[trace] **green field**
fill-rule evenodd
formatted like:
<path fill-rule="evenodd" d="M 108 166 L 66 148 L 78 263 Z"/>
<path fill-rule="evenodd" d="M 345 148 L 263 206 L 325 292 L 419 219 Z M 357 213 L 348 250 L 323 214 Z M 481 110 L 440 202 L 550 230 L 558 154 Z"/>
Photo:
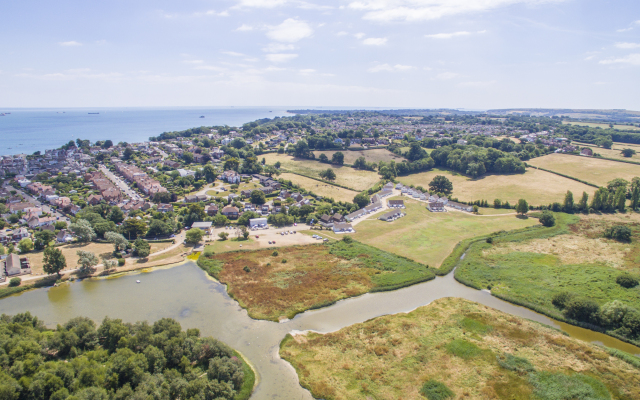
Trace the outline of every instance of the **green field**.
<path fill-rule="evenodd" d="M 311 333 L 286 337 L 280 347 L 280 355 L 296 369 L 301 385 L 311 391 L 313 397 L 334 400 L 376 400 L 498 399 L 503 400 L 548 399 L 579 399 L 602 400 L 640 398 L 640 361 L 623 352 L 619 359 L 600 346 L 565 336 L 552 328 L 459 298 L 444 298 L 410 312 L 379 317 L 326 334 Z"/>
<path fill-rule="evenodd" d="M 282 173 L 278 178 L 292 181 L 295 184 L 318 195 L 329 198 L 332 198 L 337 201 L 352 202 L 354 198 L 359 192 L 339 187 L 303 176 L 290 173 Z"/>
<path fill-rule="evenodd" d="M 486 175 L 477 179 L 473 179 L 447 170 L 435 169 L 431 171 L 399 177 L 398 181 L 406 185 L 421 186 L 426 189 L 433 178 L 437 175 L 445 175 L 453 184 L 453 197 L 463 201 L 488 200 L 491 204 L 495 198 L 500 199 L 504 202 L 509 201 L 513 206 L 519 198 L 523 198 L 533 205 L 545 205 L 555 202 L 562 202 L 567 190 L 571 190 L 575 197 L 581 195 L 584 190 L 591 196 L 594 192 L 594 188 L 576 181 L 544 171 L 528 168 L 524 174 L 504 175 Z"/>
<path fill-rule="evenodd" d="M 606 186 L 608 182 L 616 178 L 622 178 L 630 181 L 634 177 L 640 176 L 640 165 L 604 160 L 592 157 L 583 157 L 561 154 L 551 154 L 542 157 L 531 159 L 528 163 L 532 165 L 577 178 L 601 186 Z"/>
<path fill-rule="evenodd" d="M 563 121 L 563 124 L 566 124 L 580 126 L 585 126 L 595 128 L 609 129 L 610 127 L 608 123 L 595 123 L 581 122 L 577 122 Z M 627 125 L 614 124 L 613 128 L 619 130 L 635 130 L 640 131 L 640 127 Z"/>
<path fill-rule="evenodd" d="M 486 234 L 501 230 L 510 230 L 538 224 L 538 220 L 533 218 L 525 219 L 518 218 L 514 215 L 504 216 L 477 216 L 467 213 L 453 211 L 442 213 L 431 213 L 426 208 L 426 203 L 405 199 L 407 216 L 392 222 L 385 222 L 377 219 L 379 215 L 358 223 L 355 227 L 354 239 L 389 252 L 438 268 L 442 262 L 451 252 L 457 243 L 464 239 Z"/>
<path fill-rule="evenodd" d="M 614 144 L 611 149 L 607 149 L 590 144 L 576 143 L 583 147 L 588 147 L 592 149 L 594 153 L 598 153 L 603 157 L 615 159 L 635 161 L 636 162 L 640 162 L 640 146 L 636 145 L 615 143 Z M 627 158 L 622 155 L 621 150 L 628 148 L 635 150 L 638 153 Z"/>
<path fill-rule="evenodd" d="M 333 169 L 337 177 L 335 183 L 352 189 L 358 191 L 363 191 L 375 185 L 380 179 L 379 175 L 375 172 L 358 170 L 346 166 L 338 167 L 316 161 L 303 159 L 296 159 L 287 155 L 272 153 L 263 155 L 267 164 L 272 165 L 279 161 L 283 170 L 309 176 L 320 179 L 320 172 L 329 168 Z"/>
<path fill-rule="evenodd" d="M 637 241 L 640 237 L 640 226 L 635 222 L 627 222 L 635 234 L 632 243 L 622 243 L 602 238 L 603 231 L 613 225 L 613 220 L 595 216 L 582 218 L 565 214 L 556 214 L 558 224 L 552 228 L 541 228 L 522 233 L 506 233 L 494 238 L 493 243 L 475 242 L 467 251 L 465 259 L 458 264 L 456 279 L 478 289 L 488 288 L 497 296 L 563 320 L 562 310 L 552 304 L 553 295 L 562 292 L 568 292 L 579 298 L 587 298 L 602 306 L 612 301 L 617 300 L 640 311 L 640 287 L 628 289 L 619 285 L 615 280 L 624 272 L 640 277 L 640 245 Z M 629 339 L 640 339 L 634 335 L 618 331 Z M 581 321 L 594 323 L 597 319 Z"/>
<path fill-rule="evenodd" d="M 365 157 L 366 162 L 372 162 L 377 163 L 381 161 L 387 162 L 390 161 L 402 162 L 404 158 L 393 153 L 385 149 L 370 149 L 372 150 L 349 151 L 341 151 L 344 155 L 344 164 L 352 164 L 360 157 Z M 333 155 L 336 151 L 313 151 L 316 159 L 322 154 L 324 154 L 331 160 Z"/>

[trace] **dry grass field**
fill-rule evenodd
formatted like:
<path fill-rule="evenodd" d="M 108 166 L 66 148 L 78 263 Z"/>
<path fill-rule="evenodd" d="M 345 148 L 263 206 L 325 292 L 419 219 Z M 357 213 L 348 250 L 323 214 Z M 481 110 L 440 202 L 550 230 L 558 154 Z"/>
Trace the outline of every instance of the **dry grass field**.
<path fill-rule="evenodd" d="M 610 127 L 608 123 L 597 123 L 579 122 L 563 121 L 563 124 L 566 124 L 578 126 L 585 126 L 595 128 L 609 129 Z M 633 130 L 640 131 L 640 127 L 634 126 L 614 124 L 613 128 L 619 130 Z"/>
<path fill-rule="evenodd" d="M 272 165 L 279 161 L 282 169 L 320 179 L 320 172 L 329 168 L 333 169 L 337 177 L 335 183 L 351 188 L 358 191 L 366 190 L 376 184 L 380 179 L 379 175 L 375 172 L 358 170 L 346 166 L 340 167 L 333 166 L 316 161 L 301 159 L 296 159 L 290 156 L 273 153 L 263 155 L 267 164 Z"/>
<path fill-rule="evenodd" d="M 487 175 L 478 179 L 474 179 L 445 170 L 435 170 L 396 178 L 405 185 L 421 186 L 427 189 L 430 182 L 437 175 L 445 175 L 453 184 L 453 196 L 463 201 L 488 200 L 491 204 L 495 198 L 510 202 L 513 206 L 519 198 L 523 198 L 533 205 L 545 205 L 555 202 L 562 202 L 567 190 L 571 190 L 574 194 L 574 198 L 581 195 L 584 190 L 591 196 L 595 191 L 594 187 L 544 171 L 528 168 L 524 174 L 506 175 Z"/>
<path fill-rule="evenodd" d="M 495 399 L 516 400 L 536 398 L 543 399 L 640 399 L 640 371 L 629 363 L 611 355 L 602 347 L 565 336 L 561 332 L 531 321 L 503 313 L 482 305 L 458 298 L 444 298 L 405 314 L 383 316 L 327 334 L 308 333 L 304 335 L 287 336 L 280 346 L 280 355 L 295 367 L 302 385 L 310 390 L 314 397 L 334 400 L 371 399 L 385 400 L 464 399 Z M 450 391 L 450 395 L 438 397 L 431 391 L 425 396 L 419 392 L 430 387 L 442 388 L 440 393 Z"/>
<path fill-rule="evenodd" d="M 238 188 L 231 191 L 230 184 L 226 183 L 221 186 L 217 186 L 206 192 L 206 194 L 210 196 L 221 197 L 225 197 L 232 193 L 238 194 L 244 190 L 250 190 L 258 188 L 262 186 L 256 180 L 252 180 L 252 181 L 248 183 L 243 183 L 245 182 L 240 183 Z"/>
<path fill-rule="evenodd" d="M 606 149 L 589 144 L 580 144 L 581 147 L 587 147 L 591 148 L 594 152 L 599 154 L 604 157 L 623 160 L 629 160 L 637 162 L 640 162 L 640 145 L 625 144 L 615 143 L 612 147 L 612 149 Z M 626 148 L 634 149 L 637 153 L 628 158 L 623 156 L 621 153 L 621 151 Z"/>
<path fill-rule="evenodd" d="M 342 188 L 302 176 L 290 173 L 283 173 L 278 178 L 289 180 L 305 189 L 309 190 L 318 195 L 329 198 L 332 198 L 337 201 L 353 202 L 354 197 L 360 192 Z"/>
<path fill-rule="evenodd" d="M 367 162 L 373 162 L 377 163 L 381 161 L 387 162 L 392 161 L 400 162 L 405 159 L 385 149 L 373 149 L 371 150 L 349 151 L 341 151 L 344 155 L 344 164 L 352 164 L 360 157 L 365 157 Z M 325 154 L 331 161 L 332 155 L 338 151 L 313 151 L 317 160 L 320 154 Z"/>
<path fill-rule="evenodd" d="M 616 178 L 622 178 L 631 181 L 632 177 L 640 176 L 640 165 L 619 162 L 599 159 L 590 157 L 582 157 L 560 154 L 552 154 L 533 159 L 528 162 L 529 164 L 574 177 L 589 182 L 605 187 L 608 182 Z"/>
<path fill-rule="evenodd" d="M 458 212 L 432 213 L 426 209 L 426 204 L 413 200 L 405 199 L 407 216 L 392 222 L 385 222 L 377 219 L 378 215 L 369 220 L 360 221 L 355 228 L 354 239 L 389 252 L 438 268 L 442 262 L 451 252 L 457 243 L 465 239 L 502 230 L 510 230 L 538 224 L 538 220 L 533 218 L 523 219 L 518 218 L 514 215 L 500 216 L 476 216 L 468 213 Z M 502 210 L 509 213 L 511 210 Z"/>

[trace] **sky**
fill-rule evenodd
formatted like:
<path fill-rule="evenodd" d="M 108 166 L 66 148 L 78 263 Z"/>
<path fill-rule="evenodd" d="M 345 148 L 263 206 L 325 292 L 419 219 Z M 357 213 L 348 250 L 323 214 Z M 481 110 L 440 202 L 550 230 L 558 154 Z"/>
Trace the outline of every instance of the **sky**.
<path fill-rule="evenodd" d="M 486 109 L 528 107 L 555 108 L 610 108 L 640 110 L 640 1 L 634 0 L 182 0 L 38 1 L 3 1 L 0 18 L 0 107 L 123 107 L 242 106 L 440 108 Z"/>

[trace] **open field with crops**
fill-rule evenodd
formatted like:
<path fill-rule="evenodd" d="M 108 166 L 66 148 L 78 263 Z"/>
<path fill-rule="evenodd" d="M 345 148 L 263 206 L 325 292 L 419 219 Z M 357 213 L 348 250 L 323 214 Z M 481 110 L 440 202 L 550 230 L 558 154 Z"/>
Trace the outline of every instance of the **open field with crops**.
<path fill-rule="evenodd" d="M 431 171 L 399 177 L 398 181 L 406 185 L 421 186 L 426 189 L 433 178 L 437 175 L 444 175 L 453 183 L 453 197 L 463 201 L 488 200 L 491 204 L 495 198 L 501 199 L 503 203 L 507 200 L 513 205 L 522 197 L 532 205 L 545 205 L 555 202 L 562 202 L 567 190 L 571 190 L 575 196 L 580 196 L 584 190 L 591 196 L 594 192 L 594 188 L 576 181 L 544 171 L 528 168 L 524 174 L 504 175 L 486 175 L 478 179 L 474 179 L 445 170 L 435 169 Z"/>
<path fill-rule="evenodd" d="M 352 164 L 360 157 L 365 157 L 366 162 L 372 162 L 377 163 L 381 161 L 387 162 L 392 161 L 401 162 L 404 158 L 395 154 L 388 150 L 384 149 L 374 149 L 370 150 L 350 151 L 341 151 L 344 155 L 344 164 Z M 333 155 L 336 151 L 313 151 L 316 159 L 322 154 L 325 154 L 330 161 Z"/>
<path fill-rule="evenodd" d="M 606 186 L 606 183 L 616 178 L 622 178 L 630 181 L 633 177 L 640 176 L 640 165 L 629 164 L 589 157 L 583 157 L 561 154 L 552 154 L 541 157 L 532 159 L 527 162 L 532 165 L 577 178 L 601 186 Z"/>
<path fill-rule="evenodd" d="M 640 310 L 640 287 L 625 287 L 618 283 L 618 278 L 625 273 L 640 278 L 640 225 L 636 214 L 627 218 L 624 214 L 613 217 L 590 216 L 582 217 L 556 214 L 557 222 L 553 228 L 543 228 L 525 233 L 505 233 L 494 238 L 492 244 L 481 241 L 473 243 L 467 251 L 465 259 L 459 263 L 455 279 L 479 289 L 488 288 L 495 295 L 555 317 L 561 319 L 565 316 L 609 328 L 595 317 L 582 319 L 563 314 L 563 307 L 553 303 L 554 296 L 565 292 L 576 298 L 589 299 L 601 307 L 615 300 L 626 306 Z M 603 237 L 604 230 L 621 223 L 631 228 L 633 239 L 629 242 L 621 242 Z M 635 334 L 621 331 L 628 339 L 635 339 Z"/>
<path fill-rule="evenodd" d="M 595 128 L 610 129 L 609 123 L 597 123 L 581 122 L 563 121 L 563 125 L 564 124 L 579 126 L 585 126 Z M 640 127 L 627 125 L 614 124 L 613 127 L 614 129 L 623 130 L 633 130 L 640 131 Z"/>
<path fill-rule="evenodd" d="M 282 317 L 292 318 L 296 314 L 311 308 L 318 308 L 344 298 L 355 296 L 374 290 L 389 290 L 432 279 L 436 276 L 423 265 L 396 256 L 360 243 L 332 242 L 332 243 L 252 251 L 230 252 L 215 255 L 208 248 L 198 261 L 199 265 L 211 275 L 228 285 L 228 291 L 249 313 L 252 318 L 276 320 Z"/>
<path fill-rule="evenodd" d="M 354 198 L 359 192 L 342 188 L 319 181 L 299 175 L 288 173 L 283 173 L 278 178 L 292 181 L 293 183 L 318 195 L 329 198 L 332 198 L 337 201 L 352 202 Z"/>
<path fill-rule="evenodd" d="M 625 399 L 640 398 L 640 368 L 614 356 L 601 347 L 565 336 L 560 332 L 534 322 L 514 316 L 459 298 L 444 298 L 408 313 L 380 317 L 327 334 L 309 333 L 286 337 L 280 348 L 280 355 L 293 365 L 303 386 L 309 389 L 314 397 L 330 400 L 375 399 L 383 400 L 490 399 L 518 400 L 523 399 Z"/>
<path fill-rule="evenodd" d="M 320 179 L 320 172 L 329 168 L 333 169 L 336 175 L 335 183 L 359 191 L 365 190 L 375 185 L 380 179 L 377 172 L 357 170 L 347 166 L 338 167 L 316 161 L 303 159 L 296 159 L 290 156 L 272 153 L 263 155 L 267 164 L 272 165 L 279 161 L 283 170 L 309 176 Z"/>
<path fill-rule="evenodd" d="M 355 229 L 354 239 L 389 252 L 438 268 L 442 262 L 451 252 L 457 243 L 464 239 L 491 233 L 495 231 L 516 229 L 538 224 L 538 220 L 532 218 L 524 219 L 518 218 L 514 215 L 500 216 L 477 216 L 462 212 L 456 212 L 432 213 L 426 209 L 426 204 L 404 198 L 407 216 L 392 222 L 386 222 L 377 219 L 377 215 L 368 220 L 359 222 Z M 511 210 L 502 210 L 507 213 Z"/>

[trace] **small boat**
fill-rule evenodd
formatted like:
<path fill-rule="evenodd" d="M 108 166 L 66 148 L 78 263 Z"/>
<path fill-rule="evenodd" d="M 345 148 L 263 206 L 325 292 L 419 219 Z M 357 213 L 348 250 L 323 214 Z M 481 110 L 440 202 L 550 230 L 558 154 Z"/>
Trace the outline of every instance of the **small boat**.
<path fill-rule="evenodd" d="M 96 115 L 100 113 L 98 112 L 91 112 L 89 113 L 88 114 Z"/>
<path fill-rule="evenodd" d="M 141 283 L 140 280 L 136 280 L 136 284 L 137 282 L 138 284 Z"/>
<path fill-rule="evenodd" d="M 201 116 L 198 118 L 205 118 L 205 116 Z"/>

